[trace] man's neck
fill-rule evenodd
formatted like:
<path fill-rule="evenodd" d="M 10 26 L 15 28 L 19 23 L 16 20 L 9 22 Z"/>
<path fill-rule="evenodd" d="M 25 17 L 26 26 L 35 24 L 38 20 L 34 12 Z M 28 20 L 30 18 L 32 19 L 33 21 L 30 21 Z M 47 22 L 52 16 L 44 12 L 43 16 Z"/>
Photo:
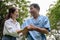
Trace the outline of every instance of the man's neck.
<path fill-rule="evenodd" d="M 39 15 L 40 14 L 36 15 L 35 14 L 34 19 L 37 19 Z"/>

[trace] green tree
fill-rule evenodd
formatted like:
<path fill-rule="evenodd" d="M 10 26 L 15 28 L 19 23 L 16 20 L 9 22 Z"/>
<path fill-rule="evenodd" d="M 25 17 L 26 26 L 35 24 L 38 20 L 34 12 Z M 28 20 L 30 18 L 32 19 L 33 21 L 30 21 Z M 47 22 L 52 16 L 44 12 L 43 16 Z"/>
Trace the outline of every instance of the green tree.
<path fill-rule="evenodd" d="M 57 23 L 60 22 L 60 0 L 57 0 L 57 1 L 55 5 L 52 5 L 54 6 L 49 8 L 49 12 L 48 13 L 51 25 L 52 30 L 53 29 L 57 29 Z"/>
<path fill-rule="evenodd" d="M 28 17 L 28 8 L 29 4 L 28 6 L 29 2 L 30 1 L 22 0 L 0 0 L 0 36 L 2 36 L 2 32 L 5 19 L 6 15 L 7 13 L 8 15 L 8 9 L 13 6 L 18 7 L 19 11 L 19 18 L 17 19 L 20 23 L 21 25 L 23 22 L 24 18 Z"/>

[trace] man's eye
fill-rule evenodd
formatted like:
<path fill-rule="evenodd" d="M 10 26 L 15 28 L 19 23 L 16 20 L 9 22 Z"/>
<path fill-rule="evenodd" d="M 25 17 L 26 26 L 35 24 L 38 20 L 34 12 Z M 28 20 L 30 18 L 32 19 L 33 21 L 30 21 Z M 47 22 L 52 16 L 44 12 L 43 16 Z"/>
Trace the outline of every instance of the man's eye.
<path fill-rule="evenodd" d="M 30 9 L 32 9 L 31 7 Z"/>

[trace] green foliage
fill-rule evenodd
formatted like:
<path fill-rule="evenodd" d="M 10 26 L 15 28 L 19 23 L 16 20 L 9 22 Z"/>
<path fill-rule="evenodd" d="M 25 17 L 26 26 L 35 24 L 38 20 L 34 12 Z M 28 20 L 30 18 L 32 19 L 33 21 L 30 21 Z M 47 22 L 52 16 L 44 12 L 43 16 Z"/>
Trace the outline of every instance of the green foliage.
<path fill-rule="evenodd" d="M 48 13 L 50 20 L 52 30 L 53 29 L 57 29 L 57 24 L 60 20 L 60 0 L 57 0 L 56 4 L 52 6 L 54 7 L 50 8 Z"/>

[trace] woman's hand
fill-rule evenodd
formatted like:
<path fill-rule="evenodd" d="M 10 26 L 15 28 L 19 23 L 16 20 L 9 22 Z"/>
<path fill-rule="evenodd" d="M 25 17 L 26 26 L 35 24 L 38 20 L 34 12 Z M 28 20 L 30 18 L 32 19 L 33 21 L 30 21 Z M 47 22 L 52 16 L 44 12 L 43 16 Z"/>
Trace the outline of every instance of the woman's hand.
<path fill-rule="evenodd" d="M 22 35 L 26 35 L 28 32 L 28 30 L 26 26 L 23 30 L 17 30 L 15 31 L 19 34 L 22 33 Z"/>
<path fill-rule="evenodd" d="M 18 35 L 19 33 L 23 33 L 23 35 L 25 35 L 30 31 L 35 30 L 35 27 L 32 25 L 28 25 L 30 26 L 26 26 L 23 30 L 19 30 L 17 31 Z"/>
<path fill-rule="evenodd" d="M 22 32 L 24 36 L 25 35 L 29 32 L 27 31 L 29 31 L 27 27 L 25 27 Z"/>
<path fill-rule="evenodd" d="M 24 30 L 16 30 L 16 31 L 18 34 L 22 32 Z"/>

